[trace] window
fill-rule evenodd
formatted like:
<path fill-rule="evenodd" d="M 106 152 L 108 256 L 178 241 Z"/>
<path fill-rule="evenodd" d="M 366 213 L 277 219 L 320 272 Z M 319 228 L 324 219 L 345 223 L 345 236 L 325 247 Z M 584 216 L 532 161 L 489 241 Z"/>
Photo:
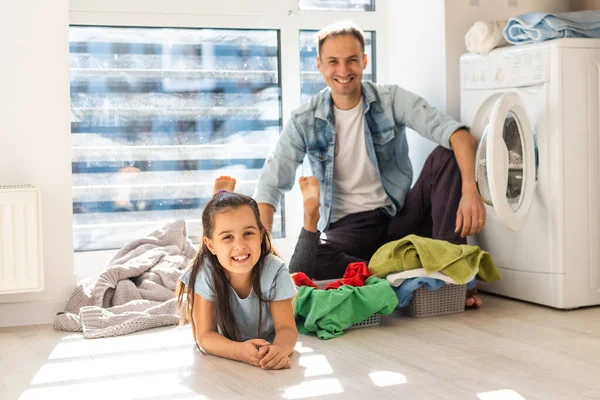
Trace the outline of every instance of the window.
<path fill-rule="evenodd" d="M 298 8 L 301 10 L 332 10 L 355 11 L 375 11 L 375 0 L 298 0 Z"/>
<path fill-rule="evenodd" d="M 300 32 L 300 63 L 302 103 L 306 102 L 309 98 L 317 93 L 326 86 L 322 76 L 317 67 L 316 60 L 317 54 L 316 31 L 304 30 Z M 363 74 L 363 80 L 375 82 L 375 55 L 374 51 L 375 47 L 375 32 L 364 32 L 365 36 L 365 51 L 368 59 L 367 66 Z"/>
<path fill-rule="evenodd" d="M 69 2 L 73 160 L 73 198 L 76 272 L 92 277 L 123 244 L 141 237 L 175 219 L 185 219 L 193 240 L 199 239 L 201 210 L 211 194 L 212 181 L 220 174 L 234 175 L 238 180 L 238 189 L 247 194 L 252 193 L 266 157 L 292 113 L 309 96 L 325 86 L 314 61 L 312 30 L 347 17 L 350 10 L 353 22 L 368 32 L 369 64 L 363 79 L 386 79 L 388 70 L 387 54 L 383 52 L 374 60 L 376 30 L 379 47 L 387 47 L 388 2 L 365 1 L 303 1 L 299 2 L 228 0 L 203 4 L 189 0 L 168 3 L 158 0 L 128 2 L 75 0 Z M 285 259 L 292 255 L 302 223 L 302 200 L 296 185 L 285 197 L 275 216 L 274 227 L 275 245 Z M 313 50 L 304 51 L 301 41 Z M 333 6 L 343 12 L 330 12 Z"/>
<path fill-rule="evenodd" d="M 118 248 L 130 241 L 141 237 L 175 219 L 186 219 L 190 236 L 201 233 L 201 210 L 211 196 L 213 180 L 220 175 L 233 175 L 238 179 L 237 191 L 251 195 L 266 157 L 277 139 L 282 125 L 279 39 L 277 30 L 126 28 L 71 26 L 70 31 L 70 61 L 73 199 L 75 251 Z M 274 237 L 280 237 L 284 232 L 283 203 L 274 220 Z"/>

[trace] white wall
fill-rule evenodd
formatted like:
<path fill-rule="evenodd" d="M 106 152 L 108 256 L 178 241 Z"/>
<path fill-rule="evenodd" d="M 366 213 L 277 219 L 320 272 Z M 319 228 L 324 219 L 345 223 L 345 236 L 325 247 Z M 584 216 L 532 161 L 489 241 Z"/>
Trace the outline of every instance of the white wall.
<path fill-rule="evenodd" d="M 446 66 L 447 61 L 445 39 L 445 9 L 443 0 L 423 0 L 417 1 L 399 0 L 391 0 L 389 6 L 389 48 L 388 67 L 389 75 L 383 83 L 393 83 L 418 94 L 426 99 L 430 104 L 442 111 L 447 109 Z M 427 156 L 436 145 L 432 142 L 423 138 L 411 130 L 407 130 L 407 138 L 409 145 L 409 153 L 414 169 L 413 182 L 418 177 Z"/>
<path fill-rule="evenodd" d="M 570 9 L 571 11 L 594 10 L 600 10 L 600 0 L 570 0 Z"/>
<path fill-rule="evenodd" d="M 43 323 L 52 321 L 54 313 L 62 308 L 68 299 L 74 287 L 72 241 L 71 170 L 71 155 L 69 107 L 68 36 L 68 0 L 22 0 L 2 3 L 0 7 L 0 46 L 2 50 L 0 61 L 0 121 L 0 184 L 31 184 L 40 186 L 42 193 L 43 249 L 45 276 L 45 290 L 39 293 L 0 296 L 0 326 Z"/>
<path fill-rule="evenodd" d="M 390 39 L 389 44 L 389 76 L 388 83 L 395 83 L 422 96 L 438 109 L 458 119 L 460 114 L 459 58 L 466 50 L 464 43 L 464 36 L 470 27 L 478 20 L 506 20 L 513 16 L 532 11 L 551 11 L 556 12 L 569 11 L 569 0 L 422 0 L 418 2 L 405 0 L 390 1 L 389 20 Z M 414 181 L 418 177 L 425 159 L 435 145 L 411 131 L 407 133 L 410 149 L 410 155 L 415 172 Z"/>

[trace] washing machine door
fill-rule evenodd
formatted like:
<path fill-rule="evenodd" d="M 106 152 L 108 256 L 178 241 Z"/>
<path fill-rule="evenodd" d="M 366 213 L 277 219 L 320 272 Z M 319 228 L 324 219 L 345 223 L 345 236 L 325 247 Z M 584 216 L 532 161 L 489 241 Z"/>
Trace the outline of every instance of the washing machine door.
<path fill-rule="evenodd" d="M 536 168 L 535 141 L 532 127 L 521 99 L 517 93 L 509 92 L 500 96 L 494 104 L 487 124 L 479 144 L 476 157 L 476 179 L 479 192 L 484 202 L 493 207 L 498 219 L 511 230 L 518 231 L 524 223 L 532 203 L 536 180 Z"/>

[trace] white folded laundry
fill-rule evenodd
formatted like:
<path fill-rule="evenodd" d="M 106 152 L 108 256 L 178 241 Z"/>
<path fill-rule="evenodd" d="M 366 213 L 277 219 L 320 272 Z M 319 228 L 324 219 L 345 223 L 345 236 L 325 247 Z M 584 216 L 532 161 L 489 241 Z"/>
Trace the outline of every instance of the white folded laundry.
<path fill-rule="evenodd" d="M 449 284 L 458 284 L 454 279 L 440 272 L 434 272 L 428 275 L 424 268 L 418 268 L 400 272 L 388 274 L 386 277 L 391 286 L 397 287 L 401 285 L 405 280 L 418 277 L 427 277 L 441 280 Z M 472 276 L 467 279 L 467 283 L 474 279 L 476 275 L 479 271 L 477 267 Z"/>
<path fill-rule="evenodd" d="M 503 31 L 508 21 L 477 21 L 468 31 L 465 36 L 465 44 L 468 51 L 473 53 L 482 54 L 488 54 L 492 49 L 503 46 L 508 44 L 503 34 Z"/>

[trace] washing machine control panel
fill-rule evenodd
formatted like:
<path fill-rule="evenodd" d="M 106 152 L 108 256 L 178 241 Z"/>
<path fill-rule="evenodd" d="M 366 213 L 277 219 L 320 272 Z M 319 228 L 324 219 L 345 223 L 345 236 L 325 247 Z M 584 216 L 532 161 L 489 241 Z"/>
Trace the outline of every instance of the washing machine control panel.
<path fill-rule="evenodd" d="M 508 48 L 494 51 L 487 55 L 466 55 L 461 58 L 461 89 L 489 89 L 515 87 L 530 86 L 549 81 L 549 49 L 528 49 Z"/>

